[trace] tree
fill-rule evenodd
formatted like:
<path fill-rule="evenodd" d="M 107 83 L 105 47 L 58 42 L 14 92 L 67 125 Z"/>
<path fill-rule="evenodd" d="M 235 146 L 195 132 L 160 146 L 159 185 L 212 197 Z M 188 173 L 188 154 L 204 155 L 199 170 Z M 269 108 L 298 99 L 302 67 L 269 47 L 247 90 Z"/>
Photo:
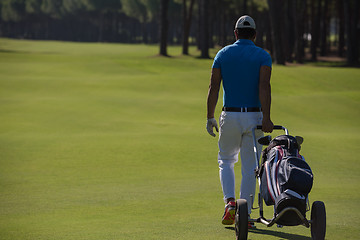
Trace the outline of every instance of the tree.
<path fill-rule="evenodd" d="M 317 54 L 327 55 L 332 46 L 336 47 L 338 56 L 346 56 L 348 64 L 353 65 L 359 63 L 360 48 L 359 17 L 360 0 L 216 0 L 88 0 L 0 0 L 0 36 L 16 38 L 61 40 L 72 41 L 100 41 L 142 43 L 160 43 L 160 54 L 167 55 L 167 47 L 169 43 L 178 44 L 182 41 L 182 54 L 189 54 L 189 40 L 194 37 L 203 58 L 209 58 L 209 49 L 217 45 L 224 46 L 234 41 L 234 24 L 240 16 L 246 14 L 251 16 L 255 19 L 257 27 L 256 45 L 263 47 L 270 51 L 276 63 L 283 64 L 287 61 L 293 61 L 302 62 L 309 43 L 312 60 L 317 61 Z M 329 35 L 335 33 L 336 37 L 334 42 Z M 196 25 L 192 27 L 194 20 Z"/>
<path fill-rule="evenodd" d="M 347 63 L 350 65 L 358 65 L 359 63 L 359 31 L 357 27 L 359 23 L 359 14 L 360 4 L 358 0 L 345 0 L 343 1 L 344 5 L 345 24 L 346 42 L 346 49 L 347 47 L 346 53 Z"/>
<path fill-rule="evenodd" d="M 339 29 L 338 34 L 338 55 L 341 57 L 345 56 L 344 55 L 345 37 L 345 33 L 344 12 L 344 8 L 343 1 L 341 0 L 337 0 L 336 4 L 337 12 L 339 20 L 339 24 L 338 25 Z"/>
<path fill-rule="evenodd" d="M 146 25 L 146 27 L 148 31 L 149 42 L 152 43 L 158 43 L 159 41 L 159 29 L 158 24 L 160 12 L 159 4 L 160 6 L 160 0 L 142 0 L 142 1 L 146 7 L 147 10 L 148 22 Z"/>
<path fill-rule="evenodd" d="M 193 11 L 193 8 L 195 0 L 190 0 L 189 7 L 188 9 L 187 6 L 187 1 L 185 0 L 183 0 L 183 35 L 182 50 L 182 54 L 186 55 L 190 54 L 188 53 L 189 43 L 189 37 L 191 24 Z"/>
<path fill-rule="evenodd" d="M 242 9 L 244 14 L 247 14 L 248 10 L 248 0 L 243 0 L 243 9 Z"/>
<path fill-rule="evenodd" d="M 1 20 L 6 23 L 1 25 L 3 29 L 1 32 L 5 33 L 7 37 L 23 38 L 24 36 L 24 24 L 23 22 L 25 14 L 25 6 L 24 1 L 18 0 L 3 0 L 1 4 Z"/>
<path fill-rule="evenodd" d="M 302 0 L 298 1 L 296 1 L 297 5 L 298 6 L 294 5 L 293 13 L 297 15 L 297 27 L 296 36 L 295 36 L 297 40 L 296 42 L 295 53 L 295 60 L 299 63 L 303 63 L 303 59 L 305 54 L 304 50 L 305 40 L 304 42 L 305 25 L 307 13 L 306 15 L 307 3 L 307 1 Z"/>
<path fill-rule="evenodd" d="M 24 1 L 20 0 L 4 0 L 2 1 L 1 16 L 4 21 L 20 22 L 23 18 L 25 14 L 25 6 Z"/>
<path fill-rule="evenodd" d="M 40 39 L 45 38 L 45 37 L 44 33 L 48 35 L 48 29 L 47 27 L 45 32 L 44 30 L 41 26 L 43 22 L 47 22 L 47 16 L 43 13 L 41 8 L 42 6 L 42 0 L 25 0 L 25 13 L 26 11 L 24 18 L 25 23 L 24 30 L 24 37 L 27 38 L 36 39 Z"/>
<path fill-rule="evenodd" d="M 147 31 L 146 24 L 148 20 L 148 11 L 146 6 L 143 1 L 139 0 L 121 0 L 122 4 L 122 9 L 125 13 L 126 14 L 131 17 L 136 18 L 139 20 L 142 26 L 142 30 L 143 40 L 144 43 L 148 43 Z"/>
<path fill-rule="evenodd" d="M 168 56 L 167 52 L 167 48 L 168 30 L 168 12 L 169 0 L 161 0 L 160 5 L 160 55 L 164 56 Z"/>
<path fill-rule="evenodd" d="M 311 22 L 311 60 L 313 61 L 317 61 L 317 49 L 319 42 L 320 23 L 321 7 L 321 0 L 316 0 L 318 1 L 313 0 L 315 1 L 311 1 L 311 13 L 312 17 Z"/>
<path fill-rule="evenodd" d="M 285 21 L 283 19 L 284 13 L 283 8 L 283 4 L 281 0 L 268 0 L 269 10 L 270 15 L 271 31 L 273 44 L 273 48 L 275 57 L 275 62 L 279 64 L 285 65 L 285 57 L 284 46 L 285 42 L 283 39 L 284 30 L 283 26 Z"/>
<path fill-rule="evenodd" d="M 42 0 L 41 10 L 46 14 L 52 18 L 61 18 L 63 10 L 63 5 L 62 0 Z"/>
<path fill-rule="evenodd" d="M 199 41 L 201 53 L 201 58 L 209 58 L 209 27 L 208 20 L 209 12 L 208 8 L 210 0 L 199 0 Z"/>
<path fill-rule="evenodd" d="M 321 8 L 321 22 L 320 20 L 321 25 L 321 29 L 320 33 L 321 33 L 320 55 L 322 56 L 326 56 L 328 53 L 329 45 L 328 41 L 329 35 L 329 20 L 330 22 L 329 15 L 329 0 L 324 0 L 323 5 Z"/>
<path fill-rule="evenodd" d="M 123 13 L 131 19 L 129 26 L 122 23 L 123 28 L 122 31 L 130 33 L 130 38 L 132 42 L 139 42 L 139 32 L 141 35 L 141 42 L 146 43 L 158 43 L 158 39 L 159 37 L 158 33 L 159 31 L 158 26 L 159 10 L 160 0 L 120 0 L 122 5 L 121 12 Z M 135 31 L 139 22 L 141 26 L 141 31 Z"/>
<path fill-rule="evenodd" d="M 25 3 L 25 10 L 27 14 L 31 14 L 38 15 L 41 11 L 42 0 L 26 0 Z"/>
<path fill-rule="evenodd" d="M 182 6 L 182 2 L 177 0 L 171 0 L 170 2 L 169 0 L 168 13 L 168 23 L 169 21 L 168 30 L 168 43 L 173 44 L 181 44 L 183 37 L 183 27 L 182 10 L 181 12 Z"/>
<path fill-rule="evenodd" d="M 92 11 L 97 17 L 98 31 L 98 41 L 103 41 L 104 33 L 104 28 L 105 28 L 107 24 L 105 24 L 105 16 L 108 12 L 117 11 L 121 6 L 121 2 L 118 0 L 109 0 L 105 1 L 101 0 L 83 0 L 85 5 L 86 6 L 88 11 Z"/>

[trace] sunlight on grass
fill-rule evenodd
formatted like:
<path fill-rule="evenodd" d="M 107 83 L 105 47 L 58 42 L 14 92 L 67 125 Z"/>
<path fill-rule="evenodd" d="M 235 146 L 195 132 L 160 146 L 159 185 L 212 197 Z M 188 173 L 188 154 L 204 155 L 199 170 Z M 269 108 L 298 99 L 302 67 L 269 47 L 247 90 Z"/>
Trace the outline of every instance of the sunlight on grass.
<path fill-rule="evenodd" d="M 0 239 L 144 239 L 235 239 L 235 232 L 220 225 L 223 205 L 217 162 L 217 140 L 208 136 L 205 129 L 206 99 L 212 59 L 197 59 L 198 53 L 195 47 L 191 48 L 191 56 L 181 56 L 181 47 L 169 47 L 170 58 L 156 56 L 159 46 L 12 40 L 0 38 L 0 165 Z M 273 100 L 272 110 L 274 122 L 288 127 L 291 134 L 304 136 L 305 140 L 302 152 L 315 173 L 314 188 L 310 196 L 310 201 L 321 200 L 325 202 L 328 214 L 327 239 L 356 239 L 360 234 L 357 222 L 359 215 L 359 164 L 356 155 L 359 139 L 360 70 L 355 68 L 339 68 L 308 66 L 274 66 L 272 82 Z M 310 230 L 303 227 L 291 227 L 281 229 L 258 226 L 258 230 L 250 231 L 248 239 L 310 239 Z M 273 207 L 267 207 L 265 212 L 271 218 Z M 240 163 L 236 167 L 239 189 Z M 217 109 L 217 116 L 220 111 L 221 100 Z"/>

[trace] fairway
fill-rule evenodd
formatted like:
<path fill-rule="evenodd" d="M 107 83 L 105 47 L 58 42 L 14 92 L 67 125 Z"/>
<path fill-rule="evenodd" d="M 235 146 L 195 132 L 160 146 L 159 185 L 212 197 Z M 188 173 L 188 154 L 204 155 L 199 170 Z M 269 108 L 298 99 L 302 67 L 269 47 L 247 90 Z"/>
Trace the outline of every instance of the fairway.
<path fill-rule="evenodd" d="M 190 49 L 192 56 L 180 56 L 181 47 L 169 47 L 170 58 L 157 56 L 158 46 L 138 45 L 36 41 L 0 39 L 0 240 L 61 240 L 178 239 L 235 239 L 234 229 L 221 225 L 224 204 L 218 175 L 217 152 L 217 138 L 210 137 L 206 130 L 206 99 L 212 61 L 199 59 L 195 48 Z M 314 172 L 314 185 L 309 202 L 320 200 L 325 202 L 327 213 L 327 239 L 360 239 L 360 164 L 358 155 L 360 138 L 360 68 L 350 68 L 303 66 L 274 66 L 272 78 L 272 120 L 289 128 L 290 134 L 304 136 L 302 153 Z M 277 239 L 311 240 L 310 230 L 301 226 L 280 228 L 257 225 L 257 229 L 249 231 L 249 240 Z M 240 185 L 240 162 L 236 166 L 238 195 Z M 272 207 L 266 207 L 266 217 L 272 217 Z M 220 113 L 221 98 L 215 116 Z M 252 217 L 258 217 L 258 211 L 254 210 Z"/>

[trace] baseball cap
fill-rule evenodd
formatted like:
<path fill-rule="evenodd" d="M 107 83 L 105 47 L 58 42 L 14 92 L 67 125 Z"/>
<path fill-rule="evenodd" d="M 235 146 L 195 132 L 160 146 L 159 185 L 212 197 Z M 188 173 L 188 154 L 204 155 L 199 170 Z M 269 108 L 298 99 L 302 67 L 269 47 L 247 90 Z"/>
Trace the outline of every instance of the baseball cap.
<path fill-rule="evenodd" d="M 243 15 L 245 16 L 241 16 L 237 21 L 235 27 L 235 29 L 240 28 L 249 28 L 256 29 L 255 21 L 249 16 L 247 15 Z"/>

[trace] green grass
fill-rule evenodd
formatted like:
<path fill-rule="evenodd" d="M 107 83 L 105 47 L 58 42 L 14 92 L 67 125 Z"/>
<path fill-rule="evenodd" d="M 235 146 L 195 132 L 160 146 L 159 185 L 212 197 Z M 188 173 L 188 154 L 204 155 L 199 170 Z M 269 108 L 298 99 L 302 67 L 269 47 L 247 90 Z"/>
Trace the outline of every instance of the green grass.
<path fill-rule="evenodd" d="M 180 56 L 180 47 L 169 47 L 171 58 L 157 57 L 158 46 L 87 43 L 73 43 L 0 39 L 0 240 L 81 239 L 235 239 L 234 229 L 223 227 L 220 222 L 223 211 L 222 195 L 218 174 L 216 139 L 209 136 L 205 129 L 206 98 L 212 60 Z M 360 126 L 360 69 L 305 66 L 288 67 L 274 66 L 272 81 L 273 100 L 272 115 L 274 123 L 286 125 L 292 134 L 305 137 L 302 152 L 314 171 L 315 181 L 309 201 L 321 200 L 325 202 L 327 213 L 327 239 L 357 239 L 360 235 L 360 186 L 360 164 L 358 159 Z M 249 232 L 249 239 L 310 239 L 310 230 L 302 226 L 278 228 L 258 225 L 258 230 Z M 236 167 L 239 189 L 240 177 L 240 162 Z M 271 218 L 272 208 L 266 207 L 266 215 Z M 192 55 L 200 54 L 192 47 Z"/>

